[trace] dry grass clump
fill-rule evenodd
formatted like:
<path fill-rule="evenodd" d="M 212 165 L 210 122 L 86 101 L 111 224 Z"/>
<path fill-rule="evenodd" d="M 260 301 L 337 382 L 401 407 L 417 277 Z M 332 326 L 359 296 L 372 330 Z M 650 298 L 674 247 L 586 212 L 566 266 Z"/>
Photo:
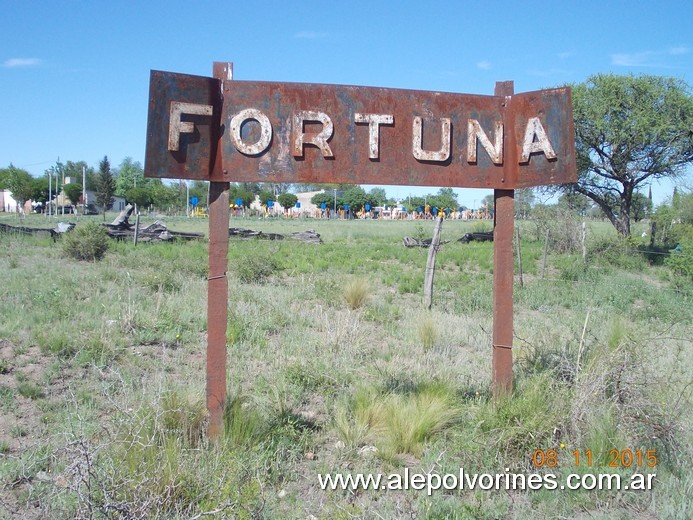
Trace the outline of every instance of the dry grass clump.
<path fill-rule="evenodd" d="M 410 393 L 401 394 L 393 393 L 384 395 L 373 389 L 359 389 L 349 402 L 343 404 L 335 413 L 335 425 L 338 435 L 347 448 L 356 449 L 368 444 L 376 445 L 378 455 L 387 460 L 395 459 L 399 456 L 408 454 L 420 457 L 427 441 L 453 424 L 460 414 L 460 409 L 456 406 L 453 392 L 443 385 L 425 386 Z"/>
<path fill-rule="evenodd" d="M 362 278 L 356 278 L 346 284 L 343 291 L 343 295 L 348 307 L 352 310 L 358 309 L 364 306 L 368 301 L 370 294 L 370 286 L 367 280 Z"/>
<path fill-rule="evenodd" d="M 416 329 L 417 337 L 424 351 L 427 352 L 434 347 L 439 337 L 438 326 L 429 312 L 421 321 L 419 321 Z"/>

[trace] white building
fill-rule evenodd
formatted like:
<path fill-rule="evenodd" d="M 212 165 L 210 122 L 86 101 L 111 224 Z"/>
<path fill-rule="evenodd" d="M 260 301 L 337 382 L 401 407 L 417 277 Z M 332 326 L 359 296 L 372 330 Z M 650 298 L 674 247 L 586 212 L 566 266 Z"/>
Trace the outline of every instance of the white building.
<path fill-rule="evenodd" d="M 15 199 L 11 196 L 11 192 L 8 190 L 0 190 L 0 211 L 5 212 L 15 212 L 17 209 L 17 203 Z"/>

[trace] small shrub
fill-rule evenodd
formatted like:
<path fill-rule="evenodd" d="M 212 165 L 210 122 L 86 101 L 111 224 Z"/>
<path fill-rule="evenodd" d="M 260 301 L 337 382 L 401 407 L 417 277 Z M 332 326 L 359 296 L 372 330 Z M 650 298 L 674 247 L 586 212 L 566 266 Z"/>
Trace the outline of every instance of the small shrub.
<path fill-rule="evenodd" d="M 18 393 L 22 396 L 29 399 L 34 400 L 45 397 L 45 395 L 41 388 L 34 384 L 28 381 L 23 381 L 18 383 L 17 388 Z"/>
<path fill-rule="evenodd" d="M 617 237 L 606 236 L 597 238 L 588 248 L 588 256 L 590 260 L 600 264 L 616 267 L 628 270 L 642 270 L 645 266 L 645 258 L 637 249 L 637 245 L 630 241 Z"/>
<path fill-rule="evenodd" d="M 67 359 L 73 356 L 76 351 L 76 346 L 73 339 L 64 331 L 56 330 L 38 332 L 36 336 L 36 341 L 42 353 L 45 354 L 55 355 L 63 359 Z"/>
<path fill-rule="evenodd" d="M 577 255 L 564 255 L 556 258 L 555 265 L 559 273 L 560 279 L 566 281 L 581 281 L 589 279 L 590 275 L 587 264 L 583 261 L 581 257 Z"/>
<path fill-rule="evenodd" d="M 105 229 L 94 222 L 90 222 L 82 226 L 76 228 L 70 232 L 65 234 L 62 241 L 64 253 L 69 257 L 79 260 L 91 261 L 95 262 L 102 259 L 109 247 L 109 240 Z"/>
<path fill-rule="evenodd" d="M 421 242 L 427 238 L 428 238 L 428 236 L 422 224 L 418 223 L 417 223 L 415 227 L 414 235 L 413 238 L 414 238 L 420 242 Z"/>
<path fill-rule="evenodd" d="M 367 281 L 361 278 L 357 278 L 348 283 L 344 288 L 343 295 L 350 309 L 355 310 L 365 305 L 369 297 L 369 286 Z"/>
<path fill-rule="evenodd" d="M 681 244 L 675 249 L 671 250 L 670 254 L 664 261 L 665 265 L 675 273 L 673 274 L 680 276 L 689 281 L 693 281 L 693 243 L 689 244 Z"/>
<path fill-rule="evenodd" d="M 235 267 L 236 272 L 241 282 L 246 283 L 253 283 L 262 284 L 279 269 L 278 262 L 268 254 L 256 254 L 247 256 L 238 262 Z"/>

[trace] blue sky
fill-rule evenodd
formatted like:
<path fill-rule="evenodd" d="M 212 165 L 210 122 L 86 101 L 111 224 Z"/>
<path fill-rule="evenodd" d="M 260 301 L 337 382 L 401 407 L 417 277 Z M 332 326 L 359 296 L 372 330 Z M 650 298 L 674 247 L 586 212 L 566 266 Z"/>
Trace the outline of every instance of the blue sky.
<path fill-rule="evenodd" d="M 84 160 L 95 167 L 105 154 L 115 167 L 127 156 L 144 163 L 149 75 L 151 69 L 210 76 L 213 61 L 233 61 L 236 79 L 345 84 L 491 95 L 496 81 L 514 80 L 516 93 L 583 81 L 591 74 L 602 72 L 667 75 L 693 82 L 693 2 L 686 0 L 652 2 L 632 1 L 436 1 L 246 1 L 64 1 L 0 0 L 0 168 L 12 163 L 38 176 L 58 160 Z M 485 190 L 458 190 L 461 204 L 472 205 L 490 192 Z M 386 187 L 389 195 L 400 196 L 430 192 L 431 188 Z M 656 204 L 671 194 L 672 184 L 652 186 Z"/>

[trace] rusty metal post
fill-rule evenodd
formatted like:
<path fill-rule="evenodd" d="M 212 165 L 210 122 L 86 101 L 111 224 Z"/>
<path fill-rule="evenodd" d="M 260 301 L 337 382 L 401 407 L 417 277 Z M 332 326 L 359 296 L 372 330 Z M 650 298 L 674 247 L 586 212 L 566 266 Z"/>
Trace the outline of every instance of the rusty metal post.
<path fill-rule="evenodd" d="M 213 441 L 223 435 L 223 414 L 226 398 L 226 378 L 227 348 L 226 341 L 228 310 L 228 281 L 227 277 L 229 234 L 229 196 L 230 186 L 228 182 L 217 182 L 211 181 L 209 192 L 209 260 L 207 330 L 208 338 L 206 368 L 206 398 L 209 417 L 208 438 Z M 224 81 L 232 78 L 231 64 L 214 63 L 214 77 Z M 220 149 L 213 157 L 214 161 L 213 168 L 221 168 Z"/>
<path fill-rule="evenodd" d="M 513 288 L 514 274 L 513 251 L 514 219 L 514 190 L 494 189 L 494 202 L 495 214 L 494 218 L 493 307 L 493 327 L 492 388 L 494 399 L 511 393 L 513 373 L 512 365 L 513 317 Z M 494 94 L 498 96 L 511 96 L 514 92 L 513 81 L 497 82 Z M 512 164 L 518 164 L 512 156 L 506 158 Z"/>

